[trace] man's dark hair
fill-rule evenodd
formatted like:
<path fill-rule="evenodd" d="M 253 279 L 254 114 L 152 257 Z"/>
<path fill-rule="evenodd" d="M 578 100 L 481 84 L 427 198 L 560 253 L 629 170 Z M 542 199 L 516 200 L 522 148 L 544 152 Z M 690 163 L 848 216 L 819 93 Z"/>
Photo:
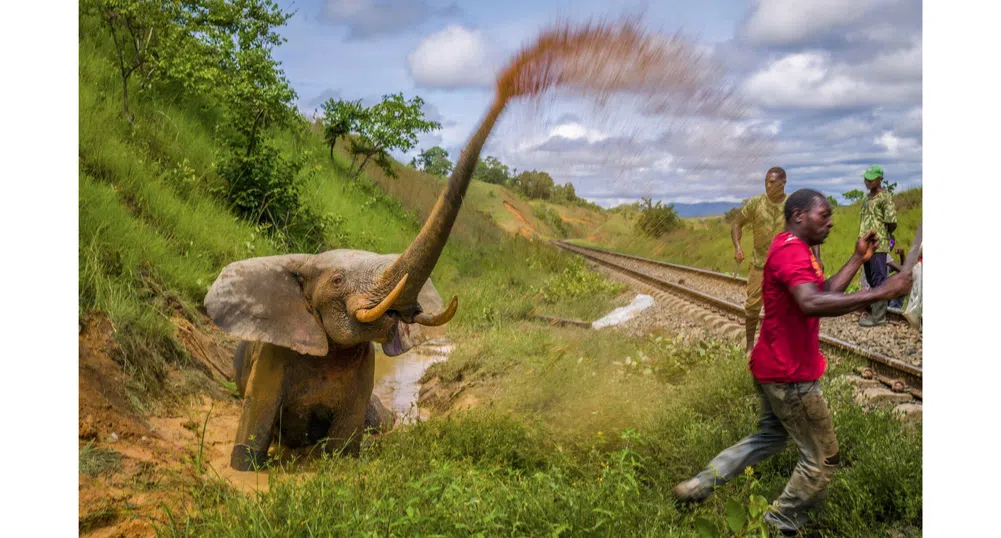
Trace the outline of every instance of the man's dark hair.
<path fill-rule="evenodd" d="M 784 214 L 786 222 L 790 221 L 795 210 L 799 210 L 802 212 L 807 212 L 811 210 L 817 202 L 825 199 L 824 195 L 816 190 L 808 189 L 800 189 L 789 195 L 784 207 Z"/>
<path fill-rule="evenodd" d="M 773 173 L 778 175 L 782 179 L 786 179 L 786 173 L 784 169 L 780 167 L 772 167 L 767 171 L 766 176 Z"/>

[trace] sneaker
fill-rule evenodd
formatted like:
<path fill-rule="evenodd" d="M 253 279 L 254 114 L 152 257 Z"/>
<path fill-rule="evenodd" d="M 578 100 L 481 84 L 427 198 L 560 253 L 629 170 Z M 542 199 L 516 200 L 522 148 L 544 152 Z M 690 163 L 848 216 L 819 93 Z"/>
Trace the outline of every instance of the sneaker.
<path fill-rule="evenodd" d="M 703 501 L 708 497 L 710 493 L 696 477 L 678 484 L 671 490 L 679 502 L 690 502 L 695 503 Z"/>

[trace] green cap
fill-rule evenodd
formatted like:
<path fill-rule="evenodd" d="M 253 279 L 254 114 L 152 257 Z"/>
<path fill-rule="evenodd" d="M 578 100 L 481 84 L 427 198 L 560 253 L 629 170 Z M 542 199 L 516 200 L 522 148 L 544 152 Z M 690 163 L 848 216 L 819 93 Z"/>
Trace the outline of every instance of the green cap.
<path fill-rule="evenodd" d="M 866 180 L 874 180 L 878 178 L 883 177 L 883 168 L 877 165 L 873 165 L 866 169 L 862 177 Z"/>

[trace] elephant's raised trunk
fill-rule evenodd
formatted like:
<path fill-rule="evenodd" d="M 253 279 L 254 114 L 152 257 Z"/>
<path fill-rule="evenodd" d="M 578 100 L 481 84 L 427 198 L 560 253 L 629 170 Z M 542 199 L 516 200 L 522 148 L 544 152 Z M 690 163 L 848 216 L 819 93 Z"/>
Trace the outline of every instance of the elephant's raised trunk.
<path fill-rule="evenodd" d="M 479 158 L 482 147 L 507 103 L 507 97 L 499 94 L 463 151 L 448 181 L 447 187 L 438 199 L 419 234 L 398 259 L 380 277 L 378 288 L 386 293 L 405 275 L 409 275 L 407 285 L 395 302 L 396 308 L 408 321 L 415 321 L 414 317 L 419 313 L 417 299 L 420 290 L 429 277 L 439 258 L 461 207 L 466 191 Z M 454 305 L 450 310 L 454 313 Z"/>
<path fill-rule="evenodd" d="M 627 19 L 619 23 L 609 22 L 574 24 L 562 22 L 540 34 L 536 41 L 516 54 L 498 74 L 495 100 L 478 128 L 461 154 L 444 193 L 440 196 L 419 235 L 377 281 L 375 303 L 381 301 L 406 273 L 409 277 L 405 289 L 391 308 L 407 321 L 445 323 L 449 315 L 419 316 L 417 298 L 440 256 L 459 211 L 482 147 L 509 99 L 521 97 L 534 97 L 556 88 L 565 88 L 603 103 L 613 92 L 622 91 L 650 97 L 651 111 L 671 110 L 673 105 L 695 105 L 676 108 L 680 112 L 705 114 L 723 111 L 729 103 L 729 92 L 721 92 L 715 83 L 715 70 L 706 68 L 700 52 L 682 41 L 644 32 L 637 20 Z M 454 312 L 454 302 L 445 312 Z"/>

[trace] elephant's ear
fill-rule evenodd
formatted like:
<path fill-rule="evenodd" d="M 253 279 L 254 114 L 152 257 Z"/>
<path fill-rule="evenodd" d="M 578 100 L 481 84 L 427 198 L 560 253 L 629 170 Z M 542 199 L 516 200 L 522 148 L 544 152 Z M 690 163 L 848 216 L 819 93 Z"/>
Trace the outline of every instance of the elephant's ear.
<path fill-rule="evenodd" d="M 401 322 L 396 325 L 390 341 L 382 345 L 383 352 L 388 356 L 397 356 L 403 354 L 413 347 L 430 339 L 429 331 L 438 328 L 431 328 L 416 324 L 406 324 Z M 425 312 L 440 312 L 443 308 L 443 301 L 429 278 L 425 283 L 418 295 L 418 302 Z"/>
<path fill-rule="evenodd" d="M 266 342 L 310 355 L 325 356 L 328 351 L 327 336 L 321 324 L 313 314 L 302 288 L 302 271 L 308 267 L 309 255 L 298 254 L 255 258 L 229 264 L 222 271 L 211 287 L 204 301 L 209 317 L 223 330 L 229 334 L 245 340 Z"/>

